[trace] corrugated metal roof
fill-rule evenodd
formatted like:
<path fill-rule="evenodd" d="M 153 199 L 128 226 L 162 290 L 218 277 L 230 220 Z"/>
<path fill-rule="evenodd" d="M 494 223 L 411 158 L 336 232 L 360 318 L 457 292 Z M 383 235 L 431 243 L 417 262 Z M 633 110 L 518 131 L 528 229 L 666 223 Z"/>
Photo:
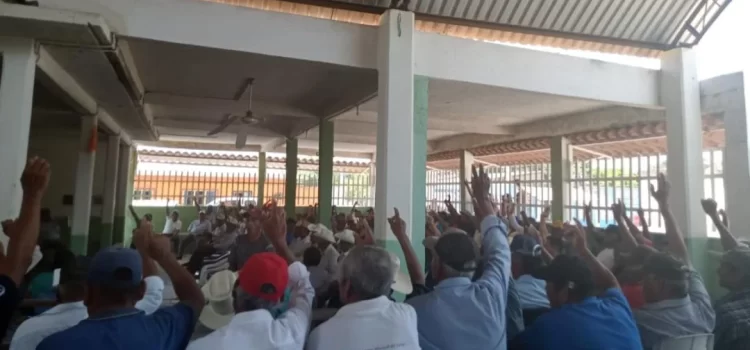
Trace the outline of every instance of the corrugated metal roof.
<path fill-rule="evenodd" d="M 417 14 L 417 30 L 465 38 L 629 55 L 656 57 L 662 51 L 677 47 L 692 46 L 698 43 L 705 32 L 731 0 L 453 0 L 410 0 L 407 8 Z M 392 0 L 210 0 L 216 2 L 367 25 L 378 25 L 380 13 L 390 7 Z"/>

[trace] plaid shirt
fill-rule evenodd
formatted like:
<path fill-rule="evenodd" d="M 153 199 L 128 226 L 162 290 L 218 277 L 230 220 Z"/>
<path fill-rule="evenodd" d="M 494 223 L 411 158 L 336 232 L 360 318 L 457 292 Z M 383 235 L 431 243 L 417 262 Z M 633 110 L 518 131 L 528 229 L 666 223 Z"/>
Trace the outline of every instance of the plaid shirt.
<path fill-rule="evenodd" d="M 740 349 L 746 349 L 750 340 L 750 289 L 746 289 L 738 292 L 733 292 L 729 294 L 716 303 L 716 315 L 717 317 L 715 331 L 715 349 L 727 350 Z"/>

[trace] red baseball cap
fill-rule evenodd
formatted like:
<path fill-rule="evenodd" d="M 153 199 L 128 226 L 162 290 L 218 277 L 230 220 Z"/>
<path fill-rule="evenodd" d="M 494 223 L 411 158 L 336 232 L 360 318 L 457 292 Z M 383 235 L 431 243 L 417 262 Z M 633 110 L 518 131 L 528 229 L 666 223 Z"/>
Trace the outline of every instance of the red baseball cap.
<path fill-rule="evenodd" d="M 268 252 L 253 254 L 246 262 L 240 271 L 238 276 L 239 284 L 243 291 L 253 296 L 258 297 L 271 302 L 278 302 L 284 294 L 287 286 L 289 277 L 288 270 L 288 263 L 276 253 Z"/>

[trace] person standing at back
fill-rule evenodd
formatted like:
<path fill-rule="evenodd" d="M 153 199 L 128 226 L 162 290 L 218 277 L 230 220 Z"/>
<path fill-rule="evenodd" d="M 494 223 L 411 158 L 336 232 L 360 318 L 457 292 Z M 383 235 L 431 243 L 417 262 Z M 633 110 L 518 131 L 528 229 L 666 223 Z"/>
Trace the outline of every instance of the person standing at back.
<path fill-rule="evenodd" d="M 166 238 L 152 235 L 150 222 L 143 220 L 136 234 L 149 236 L 146 240 L 141 237 L 136 238 L 136 244 L 148 245 L 138 249 L 148 252 L 152 259 L 164 268 L 175 287 L 180 302 L 176 305 L 160 309 L 150 316 L 135 307 L 136 302 L 142 298 L 145 290 L 142 261 L 138 251 L 127 248 L 112 247 L 103 249 L 93 257 L 87 276 L 86 296 L 84 302 L 88 310 L 89 317 L 75 326 L 46 338 L 37 348 L 39 350 L 98 349 L 176 350 L 185 348 L 194 329 L 197 317 L 204 307 L 204 297 L 191 275 L 178 262 L 171 253 L 169 242 Z"/>

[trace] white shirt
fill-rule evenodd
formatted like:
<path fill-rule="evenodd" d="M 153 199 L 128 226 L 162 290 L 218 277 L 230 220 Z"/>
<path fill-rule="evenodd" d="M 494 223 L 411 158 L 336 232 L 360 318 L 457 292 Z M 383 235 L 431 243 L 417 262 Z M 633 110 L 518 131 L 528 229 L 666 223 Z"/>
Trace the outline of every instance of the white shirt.
<path fill-rule="evenodd" d="M 176 232 L 174 231 L 180 231 L 182 226 L 182 223 L 179 219 L 175 221 L 172 220 L 170 216 L 167 216 L 164 228 L 162 232 L 162 234 L 172 234 Z"/>
<path fill-rule="evenodd" d="M 322 267 L 318 266 L 309 266 L 308 270 L 310 274 L 310 281 L 312 285 L 316 291 L 320 291 L 326 289 L 332 277 L 328 275 Z"/>
<path fill-rule="evenodd" d="M 199 219 L 196 219 L 189 225 L 188 230 L 191 234 L 198 234 L 211 233 L 211 222 L 207 219 L 202 222 L 201 223 Z"/>
<path fill-rule="evenodd" d="M 14 334 L 10 345 L 10 349 L 15 350 L 34 350 L 46 337 L 72 327 L 88 317 L 87 309 L 82 301 L 69 303 L 60 304 L 35 317 L 29 318 L 21 324 Z M 152 314 L 158 309 L 162 301 L 162 292 L 164 288 L 164 284 L 161 278 L 157 276 L 149 276 L 144 279 L 146 286 L 146 290 L 143 299 L 137 302 L 135 307 L 143 311 L 147 314 Z"/>
<path fill-rule="evenodd" d="M 289 282 L 292 288 L 290 307 L 284 314 L 275 319 L 267 310 L 258 310 L 243 312 L 235 315 L 227 325 L 202 338 L 196 340 L 188 345 L 187 350 L 214 350 L 218 349 L 227 350 L 245 350 L 251 348 L 257 350 L 269 349 L 292 350 L 298 350 L 303 349 L 311 321 L 312 303 L 314 296 L 314 290 L 309 281 L 309 274 L 305 266 L 298 262 L 296 262 L 289 266 Z"/>
<path fill-rule="evenodd" d="M 597 255 L 597 260 L 603 264 L 606 267 L 611 270 L 614 266 L 615 262 L 615 258 L 614 249 L 608 248 L 607 248 L 603 250 Z"/>
<path fill-rule="evenodd" d="M 385 295 L 377 298 L 345 305 L 331 318 L 313 330 L 309 336 L 306 350 L 325 350 L 382 349 L 415 350 L 420 349 L 417 328 L 417 317 L 415 309 L 408 304 L 392 302 Z"/>
<path fill-rule="evenodd" d="M 323 253 L 320 264 L 318 266 L 322 267 L 333 279 L 337 274 L 337 268 L 338 258 L 340 254 L 333 245 L 334 244 L 329 244 L 325 251 Z"/>

